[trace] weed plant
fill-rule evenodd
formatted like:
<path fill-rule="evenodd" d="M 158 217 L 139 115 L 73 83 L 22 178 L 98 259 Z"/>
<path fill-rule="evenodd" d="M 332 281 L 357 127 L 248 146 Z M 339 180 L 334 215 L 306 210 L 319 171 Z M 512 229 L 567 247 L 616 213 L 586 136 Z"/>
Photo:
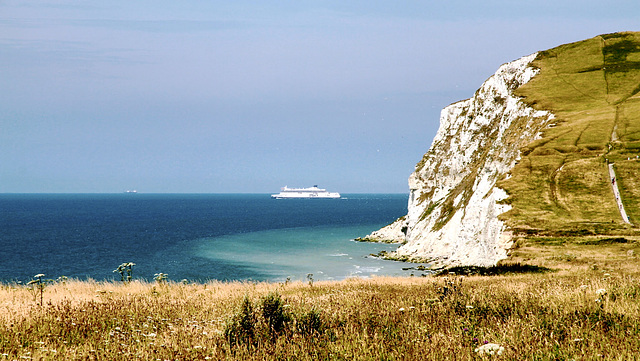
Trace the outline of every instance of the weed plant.
<path fill-rule="evenodd" d="M 130 283 L 133 279 L 133 266 L 135 266 L 135 263 L 129 262 L 125 262 L 118 266 L 113 272 L 115 273 L 119 273 L 121 276 L 121 280 L 123 284 Z"/>
<path fill-rule="evenodd" d="M 34 291 L 34 295 L 38 296 L 39 294 L 40 298 L 40 303 L 41 307 L 43 304 L 44 288 L 45 288 L 47 283 L 50 283 L 54 281 L 49 279 L 44 279 L 45 274 L 38 274 L 34 276 L 32 280 L 27 283 L 27 285 L 31 286 L 33 291 Z"/>
<path fill-rule="evenodd" d="M 164 273 L 158 273 L 154 274 L 154 279 L 157 283 L 162 284 L 166 284 L 166 283 L 168 279 L 168 275 Z"/>

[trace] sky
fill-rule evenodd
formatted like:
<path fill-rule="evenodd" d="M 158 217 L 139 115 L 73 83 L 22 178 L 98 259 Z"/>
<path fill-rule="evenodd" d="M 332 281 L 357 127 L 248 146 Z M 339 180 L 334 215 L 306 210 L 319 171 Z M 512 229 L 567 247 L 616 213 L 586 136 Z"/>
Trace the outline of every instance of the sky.
<path fill-rule="evenodd" d="M 407 178 L 429 147 L 438 128 L 441 108 L 470 97 L 500 65 L 540 50 L 610 32 L 640 30 L 640 6 L 637 1 L 545 0 L 425 1 L 333 0 L 245 1 L 188 0 L 182 1 L 139 0 L 135 1 L 0 0 L 0 193 L 118 193 L 133 189 L 146 193 L 277 193 L 282 186 L 303 187 L 315 185 L 342 193 L 408 193 Z"/>

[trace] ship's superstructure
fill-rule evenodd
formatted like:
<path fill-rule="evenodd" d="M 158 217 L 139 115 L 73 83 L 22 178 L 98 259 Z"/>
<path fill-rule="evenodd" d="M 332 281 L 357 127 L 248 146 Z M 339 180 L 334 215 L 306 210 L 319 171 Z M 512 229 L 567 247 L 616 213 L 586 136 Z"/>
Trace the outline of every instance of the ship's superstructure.
<path fill-rule="evenodd" d="M 316 184 L 312 187 L 306 188 L 290 188 L 286 186 L 282 188 L 280 193 L 271 195 L 271 197 L 276 199 L 299 198 L 341 198 L 340 194 L 336 192 L 327 192 L 326 189 L 320 189 Z"/>

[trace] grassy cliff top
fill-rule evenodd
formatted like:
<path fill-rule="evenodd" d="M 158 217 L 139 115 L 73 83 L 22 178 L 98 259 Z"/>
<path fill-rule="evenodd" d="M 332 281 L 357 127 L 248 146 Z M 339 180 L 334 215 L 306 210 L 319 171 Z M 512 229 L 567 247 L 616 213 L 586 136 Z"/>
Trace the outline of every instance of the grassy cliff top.
<path fill-rule="evenodd" d="M 511 195 L 507 201 L 514 208 L 501 216 L 513 229 L 530 233 L 599 234 L 627 234 L 635 232 L 640 221 L 640 147 L 640 33 L 627 32 L 603 35 L 540 52 L 533 65 L 540 70 L 539 74 L 517 91 L 535 109 L 548 110 L 555 114 L 556 121 L 542 132 L 541 138 L 522 149 L 522 159 L 511 172 L 511 177 L 497 184 Z M 614 196 L 608 171 L 608 163 L 613 163 L 622 200 L 632 225 L 623 222 Z"/>

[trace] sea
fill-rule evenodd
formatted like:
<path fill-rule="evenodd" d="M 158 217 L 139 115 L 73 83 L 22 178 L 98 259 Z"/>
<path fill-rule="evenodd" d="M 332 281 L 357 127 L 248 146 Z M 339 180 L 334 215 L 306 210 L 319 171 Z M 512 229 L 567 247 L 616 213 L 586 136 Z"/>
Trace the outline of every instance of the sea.
<path fill-rule="evenodd" d="M 411 276 L 416 265 L 382 259 L 374 256 L 383 251 L 394 251 L 398 245 L 360 242 L 354 240 L 382 227 L 406 214 L 408 194 L 343 194 L 342 199 L 271 199 L 270 194 L 160 194 L 125 193 L 121 194 L 0 194 L 0 283 L 28 282 L 37 274 L 44 274 L 47 279 L 65 278 L 102 281 L 120 280 L 120 274 L 113 272 L 122 263 L 133 262 L 133 278 L 152 282 L 156 274 L 165 273 L 170 281 L 182 282 L 235 281 L 340 280 L 352 277 L 391 276 Z"/>

